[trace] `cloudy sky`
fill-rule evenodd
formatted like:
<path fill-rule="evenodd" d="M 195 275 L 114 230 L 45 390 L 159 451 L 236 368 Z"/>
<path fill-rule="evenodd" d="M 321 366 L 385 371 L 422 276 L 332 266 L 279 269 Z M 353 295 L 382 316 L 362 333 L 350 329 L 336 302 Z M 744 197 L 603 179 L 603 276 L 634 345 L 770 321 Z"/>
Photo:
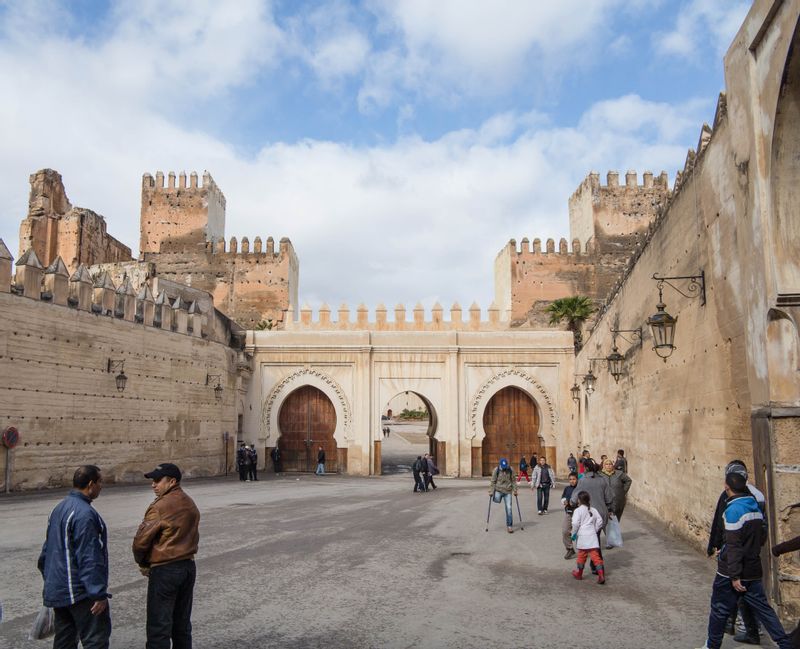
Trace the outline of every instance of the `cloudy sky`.
<path fill-rule="evenodd" d="M 0 0 L 0 236 L 16 256 L 19 221 L 26 215 L 30 173 L 45 166 L 61 171 L 72 205 L 90 208 L 106 216 L 109 232 L 138 251 L 140 184 L 143 172 L 209 170 L 227 197 L 226 237 L 290 237 L 301 260 L 300 302 L 338 304 L 453 303 L 488 305 L 493 298 L 493 258 L 509 238 L 568 236 L 567 198 L 590 170 L 668 170 L 671 184 L 689 146 L 695 147 L 703 121 L 712 121 L 717 95 L 724 85 L 721 59 L 751 3 L 744 0 L 563 0 L 554 3 L 522 0 L 366 0 L 358 1 L 238 0 L 234 2 L 141 0 L 97 1 Z"/>

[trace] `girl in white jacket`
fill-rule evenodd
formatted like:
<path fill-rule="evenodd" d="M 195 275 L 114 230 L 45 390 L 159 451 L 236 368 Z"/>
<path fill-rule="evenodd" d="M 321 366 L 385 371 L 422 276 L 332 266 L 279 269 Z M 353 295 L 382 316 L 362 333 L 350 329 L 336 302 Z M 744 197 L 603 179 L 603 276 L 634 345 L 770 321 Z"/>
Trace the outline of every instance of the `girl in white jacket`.
<path fill-rule="evenodd" d="M 590 497 L 586 491 L 579 491 L 577 498 L 579 506 L 573 513 L 572 520 L 572 538 L 577 549 L 577 568 L 571 572 L 576 579 L 582 579 L 583 572 L 587 557 L 591 559 L 597 571 L 599 584 L 605 584 L 604 566 L 602 556 L 600 552 L 599 533 L 603 526 L 603 521 L 598 511 L 591 506 Z"/>

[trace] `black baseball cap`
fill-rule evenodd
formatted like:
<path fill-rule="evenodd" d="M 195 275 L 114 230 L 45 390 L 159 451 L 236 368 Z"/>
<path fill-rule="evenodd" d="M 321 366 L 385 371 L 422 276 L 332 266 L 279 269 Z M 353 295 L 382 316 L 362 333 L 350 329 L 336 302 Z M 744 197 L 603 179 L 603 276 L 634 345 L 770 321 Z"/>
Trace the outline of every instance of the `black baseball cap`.
<path fill-rule="evenodd" d="M 180 469 L 175 464 L 169 463 L 161 463 L 151 472 L 144 474 L 144 477 L 155 480 L 159 480 L 164 477 L 169 477 L 174 478 L 178 481 L 180 481 L 182 476 Z"/>

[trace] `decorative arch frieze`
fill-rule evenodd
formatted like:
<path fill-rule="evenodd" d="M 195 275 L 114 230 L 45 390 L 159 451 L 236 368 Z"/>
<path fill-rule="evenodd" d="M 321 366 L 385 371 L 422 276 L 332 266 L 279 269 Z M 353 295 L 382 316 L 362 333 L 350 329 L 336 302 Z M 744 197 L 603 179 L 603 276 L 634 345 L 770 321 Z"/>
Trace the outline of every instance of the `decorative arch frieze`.
<path fill-rule="evenodd" d="M 307 367 L 294 371 L 276 384 L 262 403 L 261 431 L 268 445 L 276 443 L 280 433 L 278 422 L 278 417 L 282 403 L 294 390 L 306 385 L 311 385 L 321 390 L 332 402 L 336 415 L 336 427 L 334 433 L 334 437 L 340 446 L 346 446 L 346 440 L 352 439 L 352 412 L 345 392 L 338 382 L 321 370 Z"/>
<path fill-rule="evenodd" d="M 499 372 L 483 383 L 470 401 L 469 417 L 470 421 L 470 439 L 477 438 L 482 441 L 485 436 L 485 431 L 483 427 L 483 414 L 490 399 L 503 388 L 511 386 L 521 389 L 532 398 L 539 408 L 541 413 L 541 427 L 539 435 L 549 439 L 553 444 L 555 439 L 555 431 L 558 420 L 552 397 L 541 383 L 528 372 L 512 367 Z"/>

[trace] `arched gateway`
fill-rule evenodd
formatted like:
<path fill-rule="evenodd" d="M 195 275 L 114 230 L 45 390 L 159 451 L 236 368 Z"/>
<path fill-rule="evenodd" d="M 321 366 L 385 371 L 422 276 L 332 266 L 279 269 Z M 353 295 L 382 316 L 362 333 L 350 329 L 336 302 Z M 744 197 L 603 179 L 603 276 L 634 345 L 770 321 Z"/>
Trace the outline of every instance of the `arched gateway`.
<path fill-rule="evenodd" d="M 483 425 L 485 433 L 481 449 L 483 475 L 489 475 L 498 464 L 501 457 L 506 457 L 514 469 L 523 455 L 528 461 L 534 452 L 540 455 L 545 451 L 539 435 L 540 426 L 538 409 L 532 398 L 524 391 L 514 386 L 508 386 L 496 392 L 489 401 L 483 415 Z"/>
<path fill-rule="evenodd" d="M 333 436 L 336 426 L 336 414 L 333 404 L 322 391 L 312 385 L 305 385 L 293 391 L 284 401 L 281 406 L 278 419 L 279 432 L 278 445 L 281 452 L 284 471 L 312 471 L 316 468 L 318 452 L 321 447 L 326 453 L 326 471 L 334 472 L 338 471 L 336 442 Z"/>

